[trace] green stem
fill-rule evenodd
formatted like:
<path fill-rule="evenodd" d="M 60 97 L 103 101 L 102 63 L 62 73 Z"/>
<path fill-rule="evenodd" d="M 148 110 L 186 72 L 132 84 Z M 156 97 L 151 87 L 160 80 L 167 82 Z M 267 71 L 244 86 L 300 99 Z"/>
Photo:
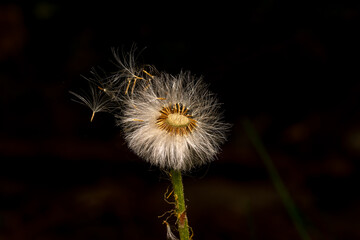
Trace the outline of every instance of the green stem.
<path fill-rule="evenodd" d="M 189 229 L 187 216 L 186 211 L 186 207 L 185 203 L 183 185 L 182 180 L 181 171 L 175 170 L 171 170 L 170 174 L 172 183 L 173 185 L 174 196 L 176 204 L 176 214 L 178 221 L 178 228 L 180 239 L 181 240 L 188 240 L 190 239 L 189 234 Z"/>
<path fill-rule="evenodd" d="M 287 189 L 282 180 L 276 168 L 266 150 L 258 136 L 250 120 L 246 119 L 243 122 L 244 127 L 247 134 L 267 169 L 273 184 L 277 191 L 285 207 L 297 230 L 302 240 L 310 240 L 310 237 L 307 232 L 296 206 L 287 190 Z"/>

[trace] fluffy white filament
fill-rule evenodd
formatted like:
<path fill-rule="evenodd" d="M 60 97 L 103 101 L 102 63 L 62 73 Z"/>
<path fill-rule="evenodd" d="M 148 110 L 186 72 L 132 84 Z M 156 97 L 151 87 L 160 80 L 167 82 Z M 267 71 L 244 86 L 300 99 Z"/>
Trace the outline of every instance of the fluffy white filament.
<path fill-rule="evenodd" d="M 125 134 L 125 138 L 130 148 L 137 154 L 151 163 L 162 168 L 170 168 L 178 170 L 188 170 L 195 166 L 201 165 L 214 159 L 219 150 L 219 145 L 224 142 L 227 125 L 221 121 L 220 107 L 214 95 L 208 91 L 206 86 L 201 79 L 191 76 L 189 72 L 182 72 L 175 76 L 163 73 L 159 76 L 153 77 L 150 86 L 146 88 L 146 81 L 139 82 L 133 94 L 125 95 L 122 101 L 124 105 L 122 114 L 118 121 L 119 125 L 123 128 Z M 164 107 L 172 106 L 177 103 L 180 103 L 188 108 L 192 117 L 196 122 L 196 127 L 190 132 L 184 135 L 172 134 L 164 130 L 160 129 L 156 123 L 161 114 L 160 111 Z"/>
<path fill-rule="evenodd" d="M 126 62 L 115 56 L 121 70 L 113 75 L 98 82 L 98 89 L 109 95 L 107 101 L 111 102 L 111 108 L 117 118 L 117 123 L 123 130 L 125 139 L 130 149 L 150 163 L 164 169 L 188 170 L 214 160 L 220 149 L 220 145 L 224 142 L 229 125 L 222 121 L 221 107 L 214 94 L 210 92 L 201 78 L 194 77 L 188 72 L 181 72 L 177 75 L 172 75 L 165 73 L 159 73 L 152 67 L 143 68 L 135 66 L 134 57 L 131 52 Z M 158 124 L 162 109 L 166 108 L 171 109 L 175 106 L 182 106 L 183 112 L 174 114 L 168 119 L 167 123 L 176 121 L 181 124 L 168 125 L 167 129 L 162 129 Z M 187 129 L 183 128 L 180 133 L 176 130 L 185 126 L 191 121 L 187 119 L 192 119 L 193 126 Z M 94 110 L 97 106 L 91 106 Z M 104 104 L 99 102 L 100 107 Z"/>

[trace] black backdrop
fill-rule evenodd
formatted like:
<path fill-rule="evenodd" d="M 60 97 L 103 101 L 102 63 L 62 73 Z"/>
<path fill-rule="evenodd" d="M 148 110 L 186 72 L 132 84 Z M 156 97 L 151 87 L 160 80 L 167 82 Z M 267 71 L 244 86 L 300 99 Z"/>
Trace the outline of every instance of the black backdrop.
<path fill-rule="evenodd" d="M 100 67 L 110 72 L 116 70 L 112 62 L 111 46 L 128 51 L 134 43 L 143 51 L 140 58 L 144 63 L 153 64 L 160 70 L 175 74 L 182 69 L 189 70 L 205 79 L 223 104 L 226 120 L 233 124 L 231 134 L 216 162 L 187 174 L 184 179 L 189 221 L 195 234 L 193 239 L 301 239 L 272 184 L 265 167 L 247 138 L 241 123 L 244 118 L 249 118 L 254 124 L 300 212 L 312 239 L 356 239 L 360 237 L 359 204 L 360 108 L 359 59 L 359 4 L 345 1 L 273 1 L 263 0 L 229 5 L 217 2 L 204 5 L 176 2 L 163 5 L 150 2 L 86 3 L 55 3 L 46 1 L 0 4 L 0 239 L 166 239 L 166 227 L 158 217 L 171 208 L 163 199 L 163 195 L 170 184 L 165 173 L 137 158 L 126 146 L 112 116 L 106 113 L 97 115 L 93 123 L 89 122 L 90 110 L 71 101 L 69 90 L 77 91 L 86 87 L 87 83 L 80 75 L 89 76 L 91 67 Z"/>

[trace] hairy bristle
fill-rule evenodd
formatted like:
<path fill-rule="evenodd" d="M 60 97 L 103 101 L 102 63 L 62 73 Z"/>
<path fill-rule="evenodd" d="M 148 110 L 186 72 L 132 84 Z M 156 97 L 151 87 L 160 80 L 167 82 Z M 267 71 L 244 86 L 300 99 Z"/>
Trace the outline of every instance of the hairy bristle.
<path fill-rule="evenodd" d="M 135 153 L 149 162 L 162 168 L 180 170 L 184 171 L 211 161 L 215 159 L 221 145 L 225 140 L 229 125 L 223 122 L 220 105 L 215 96 L 208 89 L 202 78 L 195 77 L 188 72 L 181 72 L 176 75 L 171 75 L 164 72 L 159 72 L 153 67 L 149 65 L 139 65 L 135 63 L 136 58 L 134 54 L 135 48 L 129 53 L 122 55 L 123 59 L 114 51 L 119 70 L 110 76 L 101 77 L 93 70 L 94 78 L 88 79 L 91 83 L 90 94 L 84 96 L 71 92 L 77 98 L 76 100 L 88 106 L 92 111 L 91 121 L 96 113 L 102 111 L 112 112 L 116 117 L 118 125 L 122 127 L 128 145 Z"/>

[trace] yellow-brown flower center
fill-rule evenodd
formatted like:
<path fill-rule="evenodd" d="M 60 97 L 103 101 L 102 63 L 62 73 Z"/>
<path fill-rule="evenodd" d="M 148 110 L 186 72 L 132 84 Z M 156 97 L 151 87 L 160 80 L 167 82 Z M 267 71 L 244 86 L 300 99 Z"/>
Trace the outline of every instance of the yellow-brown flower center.
<path fill-rule="evenodd" d="M 176 135 L 182 135 L 180 136 L 186 135 L 192 132 L 196 127 L 196 120 L 193 119 L 191 115 L 188 114 L 189 109 L 187 109 L 184 105 L 177 103 L 172 106 L 164 107 L 162 109 L 156 123 L 160 129 L 164 130 L 171 134 Z"/>
<path fill-rule="evenodd" d="M 172 113 L 168 115 L 166 121 L 169 125 L 176 127 L 186 127 L 189 123 L 190 121 L 188 117 L 180 114 L 178 113 Z"/>

